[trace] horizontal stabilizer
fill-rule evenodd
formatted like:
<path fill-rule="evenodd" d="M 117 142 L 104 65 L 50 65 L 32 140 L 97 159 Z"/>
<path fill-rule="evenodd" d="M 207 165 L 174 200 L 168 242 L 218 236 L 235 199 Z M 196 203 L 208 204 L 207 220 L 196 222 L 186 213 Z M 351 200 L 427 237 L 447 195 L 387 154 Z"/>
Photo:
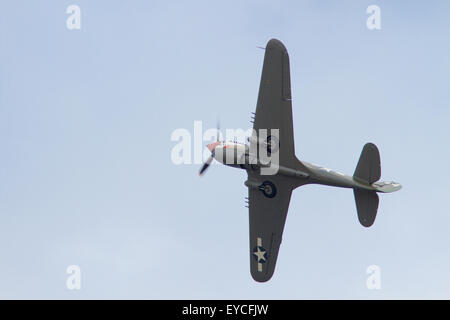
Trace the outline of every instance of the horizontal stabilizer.
<path fill-rule="evenodd" d="M 371 184 L 379 180 L 381 176 L 381 172 L 380 155 L 378 149 L 375 144 L 371 143 L 367 143 L 364 147 L 362 151 L 355 171 L 353 177 L 366 183 Z"/>
<path fill-rule="evenodd" d="M 358 218 L 361 224 L 365 227 L 370 227 L 374 223 L 377 213 L 379 203 L 379 199 L 376 191 L 372 191 L 359 189 L 353 189 L 354 193 L 357 210 Z"/>

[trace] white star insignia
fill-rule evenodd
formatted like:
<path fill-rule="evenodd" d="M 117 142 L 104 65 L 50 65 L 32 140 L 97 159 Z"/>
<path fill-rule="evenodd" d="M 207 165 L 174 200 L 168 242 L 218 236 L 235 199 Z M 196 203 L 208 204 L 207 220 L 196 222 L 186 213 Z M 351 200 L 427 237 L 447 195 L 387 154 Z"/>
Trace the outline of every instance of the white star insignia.
<path fill-rule="evenodd" d="M 257 259 L 259 263 L 262 259 L 262 261 L 266 261 L 266 259 L 264 255 L 265 255 L 266 251 L 262 250 L 261 252 L 260 247 L 256 247 L 257 251 L 252 253 L 257 257 Z"/>

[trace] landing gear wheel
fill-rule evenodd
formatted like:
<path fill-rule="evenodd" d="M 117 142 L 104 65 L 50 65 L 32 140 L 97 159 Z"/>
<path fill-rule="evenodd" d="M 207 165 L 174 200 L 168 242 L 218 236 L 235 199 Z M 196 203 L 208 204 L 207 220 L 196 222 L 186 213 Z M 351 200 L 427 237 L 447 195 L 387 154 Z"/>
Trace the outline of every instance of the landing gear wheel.
<path fill-rule="evenodd" d="M 277 190 L 275 186 L 272 182 L 268 181 L 264 181 L 259 188 L 265 196 L 269 198 L 273 198 L 276 196 Z"/>

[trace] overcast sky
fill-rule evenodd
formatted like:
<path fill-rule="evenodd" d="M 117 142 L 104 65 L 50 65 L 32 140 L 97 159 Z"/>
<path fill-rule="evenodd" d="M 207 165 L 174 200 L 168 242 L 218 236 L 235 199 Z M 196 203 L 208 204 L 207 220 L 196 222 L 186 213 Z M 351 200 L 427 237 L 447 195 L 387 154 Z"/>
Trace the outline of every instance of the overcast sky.
<path fill-rule="evenodd" d="M 0 9 L 0 298 L 78 299 L 107 298 L 168 299 L 310 299 L 450 298 L 450 211 L 447 204 L 450 192 L 449 153 L 450 2 L 446 1 L 130 1 L 53 1 L 1 1 Z M 201 179 L 197 175 L 200 164 L 173 164 L 171 133 L 182 127 L 193 133 L 194 120 L 203 120 L 203 129 L 214 127 L 219 117 L 223 128 L 249 128 L 251 112 L 255 110 L 264 52 L 256 46 L 264 46 L 270 38 L 279 38 L 289 50 L 291 69 L 295 146 L 299 157 L 352 175 L 364 143 L 375 142 L 381 153 L 382 179 L 401 182 L 403 189 L 395 194 L 381 194 L 378 216 L 373 227 L 366 229 L 358 223 L 352 190 L 318 186 L 303 186 L 293 193 L 275 274 L 268 283 L 256 283 L 249 274 L 248 212 L 244 205 L 246 172 L 216 164 Z M 366 8 L 373 3 L 381 7 L 381 30 L 368 30 Z M 66 267 L 77 264 L 81 269 L 81 290 L 68 290 Z M 68 30 L 66 8 L 73 3 L 81 8 L 81 29 Z M 366 267 L 377 264 L 381 271 L 381 290 L 368 290 Z"/>

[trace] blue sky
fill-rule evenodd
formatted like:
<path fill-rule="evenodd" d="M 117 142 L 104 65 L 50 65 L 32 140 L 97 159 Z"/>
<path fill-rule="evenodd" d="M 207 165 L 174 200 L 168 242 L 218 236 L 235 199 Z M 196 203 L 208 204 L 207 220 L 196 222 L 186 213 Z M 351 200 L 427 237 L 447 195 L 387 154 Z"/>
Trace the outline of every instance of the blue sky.
<path fill-rule="evenodd" d="M 450 3 L 446 1 L 187 1 L 79 1 L 5 1 L 0 4 L 0 298 L 85 299 L 99 298 L 176 299 L 297 299 L 324 298 L 347 299 L 450 298 L 450 214 L 447 202 L 450 189 L 450 175 L 446 168 L 449 158 L 450 44 L 448 40 Z M 382 179 L 399 181 L 404 187 L 398 193 L 381 195 L 377 220 L 370 230 L 358 224 L 352 190 L 309 185 L 294 190 L 274 278 L 261 285 L 250 277 L 248 255 L 248 213 L 244 205 L 246 172 L 222 166 L 213 166 L 201 180 L 197 175 L 199 165 L 174 165 L 169 155 L 175 144 L 169 137 L 176 128 L 193 129 L 194 120 L 202 120 L 205 128 L 214 127 L 219 116 L 223 128 L 249 128 L 250 113 L 255 109 L 264 52 L 258 48 L 274 37 L 282 40 L 290 53 L 295 143 L 298 158 L 352 174 L 363 146 L 368 141 L 376 143 L 381 153 Z M 381 7 L 381 30 L 371 31 L 366 28 L 366 8 L 373 3 Z M 66 8 L 73 3 L 81 7 L 81 30 L 66 29 Z M 73 264 L 81 266 L 81 290 L 66 289 L 66 267 Z M 376 264 L 381 268 L 381 290 L 366 289 L 366 267 Z"/>

